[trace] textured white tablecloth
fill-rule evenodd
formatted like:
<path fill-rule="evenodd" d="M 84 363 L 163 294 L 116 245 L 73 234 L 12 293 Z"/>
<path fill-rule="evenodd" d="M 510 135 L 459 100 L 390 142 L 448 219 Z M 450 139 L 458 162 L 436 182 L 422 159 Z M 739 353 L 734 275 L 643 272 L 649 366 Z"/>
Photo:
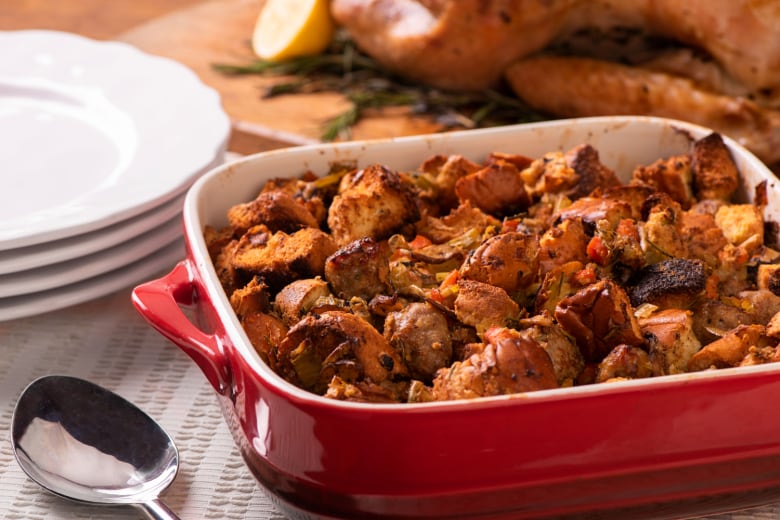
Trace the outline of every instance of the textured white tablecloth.
<path fill-rule="evenodd" d="M 284 520 L 257 485 L 242 460 L 226 427 L 213 390 L 197 367 L 185 354 L 147 325 L 132 307 L 129 288 L 113 295 L 74 307 L 34 317 L 0 323 L 0 430 L 2 437 L 0 448 L 0 517 L 6 519 L 125 519 L 144 518 L 141 513 L 130 507 L 85 506 L 67 501 L 44 492 L 21 471 L 12 454 L 9 433 L 14 404 L 25 386 L 35 378 L 49 374 L 73 375 L 98 383 L 130 400 L 159 422 L 174 438 L 180 453 L 180 470 L 173 484 L 162 496 L 164 502 L 184 519 L 264 519 Z"/>
<path fill-rule="evenodd" d="M 180 453 L 180 471 L 175 481 L 162 497 L 165 503 L 185 520 L 204 519 L 247 520 L 285 520 L 257 485 L 240 457 L 222 417 L 215 394 L 196 365 L 181 351 L 145 323 L 132 307 L 129 288 L 105 298 L 35 317 L 0 323 L 0 430 L 3 438 L 0 447 L 0 517 L 13 520 L 128 519 L 143 518 L 142 514 L 130 507 L 87 506 L 70 502 L 44 492 L 21 472 L 12 454 L 9 431 L 14 405 L 23 388 L 36 377 L 55 373 L 81 377 L 98 383 L 130 400 L 160 422 L 174 438 Z M 780 518 L 780 504 L 742 512 L 712 516 L 710 520 L 772 520 Z"/>

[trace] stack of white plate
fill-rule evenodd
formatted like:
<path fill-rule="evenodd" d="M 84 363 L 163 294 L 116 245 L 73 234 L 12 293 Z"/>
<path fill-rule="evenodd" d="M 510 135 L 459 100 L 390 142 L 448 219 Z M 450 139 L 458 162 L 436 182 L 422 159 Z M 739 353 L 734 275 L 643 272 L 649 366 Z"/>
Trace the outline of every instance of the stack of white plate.
<path fill-rule="evenodd" d="M 192 71 L 172 60 L 151 56 L 122 43 L 97 41 L 66 33 L 50 31 L 16 31 L 0 33 L 0 321 L 42 313 L 95 298 L 139 283 L 169 268 L 184 256 L 180 213 L 185 192 L 196 178 L 223 161 L 230 125 L 217 93 L 203 84 Z"/>

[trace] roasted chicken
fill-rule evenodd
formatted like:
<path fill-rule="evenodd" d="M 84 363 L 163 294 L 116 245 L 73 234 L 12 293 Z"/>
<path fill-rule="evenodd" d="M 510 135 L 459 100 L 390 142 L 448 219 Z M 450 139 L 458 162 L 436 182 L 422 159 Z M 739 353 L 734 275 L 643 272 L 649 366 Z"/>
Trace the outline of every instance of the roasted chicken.
<path fill-rule="evenodd" d="M 766 243 L 762 198 L 751 204 L 733 202 L 740 175 L 720 135 L 714 134 L 690 144 L 690 152 L 636 167 L 627 183 L 601 162 L 595 149 L 585 145 L 535 158 L 496 152 L 479 164 L 458 156 L 429 158 L 416 171 L 396 171 L 383 164 L 306 176 L 296 181 L 270 181 L 255 200 L 229 208 L 227 228 L 205 230 L 209 251 L 231 304 L 260 357 L 288 382 L 329 398 L 367 402 L 416 402 L 483 397 L 774 362 L 780 360 L 780 254 Z M 497 181 L 511 191 L 481 189 Z"/>
<path fill-rule="evenodd" d="M 331 10 L 337 22 L 343 26 L 362 49 L 392 71 L 421 82 L 448 90 L 479 90 L 494 86 L 504 78 L 521 99 L 545 112 L 561 116 L 644 114 L 691 120 L 740 140 L 769 163 L 780 159 L 780 2 L 759 0 L 722 0 L 687 2 L 672 0 L 500 0 L 331 0 Z"/>

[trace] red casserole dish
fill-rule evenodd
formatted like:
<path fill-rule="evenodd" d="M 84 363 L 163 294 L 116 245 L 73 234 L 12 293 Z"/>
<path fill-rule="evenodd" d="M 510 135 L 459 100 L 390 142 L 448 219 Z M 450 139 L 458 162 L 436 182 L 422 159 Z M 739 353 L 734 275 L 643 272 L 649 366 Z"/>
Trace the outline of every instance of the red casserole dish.
<path fill-rule="evenodd" d="M 298 176 L 307 169 L 323 173 L 333 161 L 357 160 L 360 166 L 380 161 L 398 170 L 415 168 L 430 155 L 458 153 L 478 161 L 493 150 L 535 156 L 589 142 L 599 151 L 602 162 L 626 176 L 637 165 L 686 151 L 691 138 L 703 138 L 710 130 L 681 122 L 641 117 L 609 117 L 570 120 L 388 140 L 304 146 L 259 154 L 216 168 L 196 182 L 187 195 L 183 214 L 188 256 L 168 274 L 134 289 L 133 302 L 147 322 L 193 358 L 217 393 L 228 424 L 250 470 L 282 511 L 294 518 L 518 518 L 563 517 L 667 518 L 711 513 L 780 499 L 780 422 L 773 401 L 780 392 L 780 363 L 461 401 L 396 405 L 366 404 L 330 400 L 301 390 L 283 380 L 261 361 L 243 331 L 216 276 L 203 239 L 204 226 L 224 226 L 228 207 L 254 198 L 265 181 L 276 176 Z M 766 219 L 776 221 L 780 197 L 773 175 L 761 162 L 735 142 L 725 139 L 741 172 L 747 201 L 758 183 L 769 179 Z"/>

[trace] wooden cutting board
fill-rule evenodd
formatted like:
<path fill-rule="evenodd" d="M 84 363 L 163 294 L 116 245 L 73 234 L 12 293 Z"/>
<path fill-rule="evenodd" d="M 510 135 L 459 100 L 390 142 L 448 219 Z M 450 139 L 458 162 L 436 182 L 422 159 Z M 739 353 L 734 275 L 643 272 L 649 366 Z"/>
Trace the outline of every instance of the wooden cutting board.
<path fill-rule="evenodd" d="M 230 76 L 214 70 L 213 64 L 246 64 L 255 59 L 249 43 L 255 22 L 264 0 L 213 0 L 174 12 L 146 23 L 120 35 L 117 39 L 131 44 L 146 52 L 174 59 L 191 68 L 203 82 L 217 90 L 221 95 L 224 108 L 233 121 L 233 134 L 230 145 L 231 152 L 248 153 L 285 146 L 318 142 L 325 122 L 349 108 L 349 102 L 337 93 L 309 95 L 300 94 L 262 99 L 263 90 L 280 79 L 254 75 Z M 432 122 L 422 117 L 412 117 L 404 110 L 383 112 L 365 118 L 354 127 L 351 135 L 352 139 L 380 138 L 426 133 L 438 129 Z"/>

